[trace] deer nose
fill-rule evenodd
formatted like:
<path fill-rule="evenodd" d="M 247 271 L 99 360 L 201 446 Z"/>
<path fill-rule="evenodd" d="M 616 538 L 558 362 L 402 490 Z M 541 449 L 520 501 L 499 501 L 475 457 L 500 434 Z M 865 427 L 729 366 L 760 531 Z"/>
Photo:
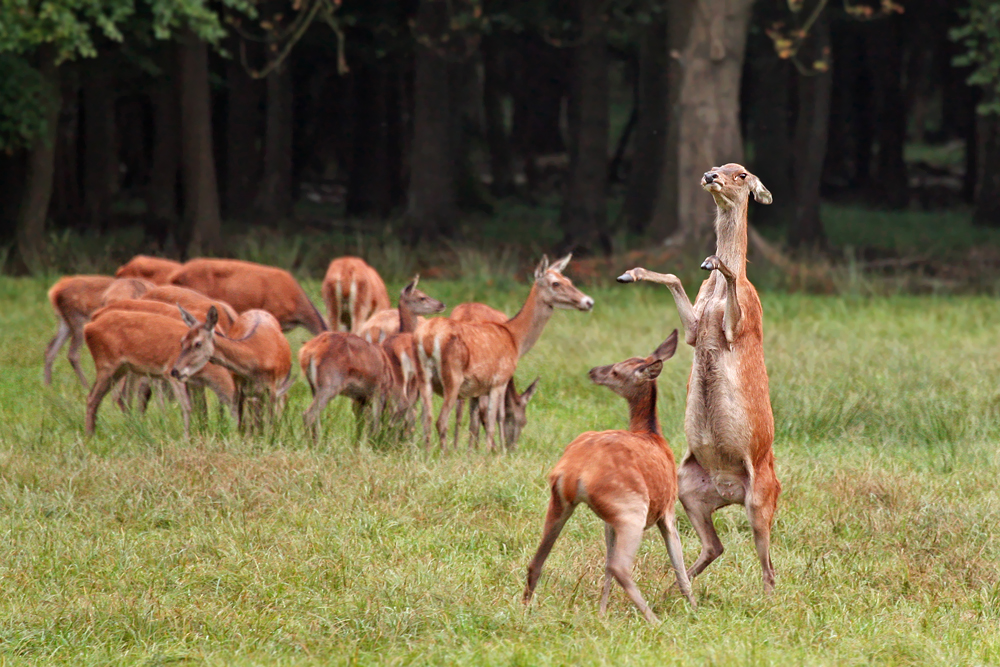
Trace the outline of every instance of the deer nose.
<path fill-rule="evenodd" d="M 588 311 L 592 309 L 594 304 L 594 299 L 586 295 L 580 302 L 580 308 L 583 310 Z"/>
<path fill-rule="evenodd" d="M 179 380 L 181 379 L 181 375 L 179 371 L 177 369 L 173 369 L 171 372 L 171 377 L 172 377 Z"/>
<path fill-rule="evenodd" d="M 705 172 L 703 179 L 706 184 L 711 183 L 715 181 L 717 177 L 715 173 L 711 172 Z"/>

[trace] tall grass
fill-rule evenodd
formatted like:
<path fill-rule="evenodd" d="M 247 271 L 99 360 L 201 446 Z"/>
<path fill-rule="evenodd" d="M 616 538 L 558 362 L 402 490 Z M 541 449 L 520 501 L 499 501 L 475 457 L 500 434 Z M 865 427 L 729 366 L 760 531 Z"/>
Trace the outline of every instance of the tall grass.
<path fill-rule="evenodd" d="M 1000 437 L 997 342 L 1000 304 L 985 298 L 896 297 L 858 298 L 764 294 L 766 351 L 776 423 L 775 450 L 784 491 L 773 536 L 778 591 L 765 597 L 746 519 L 737 507 L 719 511 L 715 522 L 728 551 L 694 582 L 700 609 L 691 612 L 675 589 L 662 540 L 645 539 L 635 568 L 636 580 L 663 624 L 650 628 L 618 589 L 606 617 L 596 614 L 604 563 L 600 524 L 585 507 L 573 516 L 549 559 L 532 607 L 519 604 L 525 567 L 537 544 L 546 500 L 545 475 L 568 441 L 584 430 L 623 427 L 627 414 L 622 400 L 586 381 L 587 368 L 652 351 L 679 322 L 667 291 L 651 286 L 585 288 L 597 300 L 594 313 L 558 312 L 517 373 L 520 385 L 542 376 L 519 451 L 507 454 L 462 451 L 425 454 L 419 439 L 352 442 L 351 412 L 340 398 L 325 413 L 323 437 L 313 446 L 300 428 L 309 390 L 297 381 L 281 422 L 266 436 L 244 437 L 210 408 L 209 423 L 184 440 L 177 406 L 152 406 L 146 418 L 124 416 L 107 400 L 93 439 L 82 434 L 84 393 L 62 359 L 51 389 L 41 386 L 42 349 L 55 327 L 39 280 L 2 278 L 0 282 L 0 514 L 4 539 L 0 543 L 0 661 L 12 664 L 578 664 L 997 664 L 1000 660 L 998 441 Z M 528 290 L 524 284 L 502 284 L 487 270 L 462 282 L 422 280 L 422 289 L 450 304 L 479 297 L 513 313 Z M 683 409 L 691 352 L 685 345 L 659 379 L 663 427 L 678 457 L 684 452 Z M 680 526 L 688 563 L 698 554 L 698 540 L 681 512 Z"/>

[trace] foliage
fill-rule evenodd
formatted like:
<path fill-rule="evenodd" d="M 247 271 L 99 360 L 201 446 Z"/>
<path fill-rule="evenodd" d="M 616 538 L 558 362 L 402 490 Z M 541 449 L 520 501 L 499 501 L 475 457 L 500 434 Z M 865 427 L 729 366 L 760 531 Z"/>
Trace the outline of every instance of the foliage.
<path fill-rule="evenodd" d="M 962 11 L 963 18 L 968 22 L 964 25 L 953 29 L 950 34 L 951 38 L 962 45 L 966 51 L 953 59 L 953 64 L 960 67 L 970 67 L 973 73 L 967 78 L 968 84 L 980 86 L 986 93 L 984 101 L 976 109 L 982 114 L 1000 114 L 1000 4 L 990 0 L 970 0 L 970 6 Z"/>
<path fill-rule="evenodd" d="M 45 131 L 45 112 L 44 105 L 51 99 L 45 93 L 45 84 L 39 72 L 23 58 L 12 54 L 0 54 L 0 151 L 10 152 L 16 149 L 28 146 Z"/>

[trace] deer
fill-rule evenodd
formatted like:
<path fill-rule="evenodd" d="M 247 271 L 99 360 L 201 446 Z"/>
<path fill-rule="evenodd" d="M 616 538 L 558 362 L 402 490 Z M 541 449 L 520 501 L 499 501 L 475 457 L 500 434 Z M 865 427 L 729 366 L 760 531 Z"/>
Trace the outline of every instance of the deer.
<path fill-rule="evenodd" d="M 400 330 L 378 345 L 348 332 L 326 332 L 304 344 L 299 354 L 301 368 L 309 383 L 314 399 L 304 415 L 305 427 L 312 432 L 314 439 L 318 436 L 318 418 L 329 401 L 342 394 L 352 398 L 357 422 L 357 437 L 361 434 L 363 412 L 367 405 L 373 404 L 372 430 L 377 430 L 385 402 L 392 402 L 396 409 L 394 417 L 409 420 L 421 378 L 413 341 L 418 314 L 442 313 L 446 305 L 417 289 L 418 275 L 401 291 L 398 309 Z"/>
<path fill-rule="evenodd" d="M 180 350 L 180 339 L 187 333 L 188 327 L 176 318 L 145 312 L 110 308 L 106 310 L 84 327 L 83 334 L 94 361 L 97 374 L 87 398 L 85 430 L 89 436 L 95 432 L 97 412 L 103 399 L 117 381 L 130 372 L 164 380 L 171 388 L 182 409 L 185 435 L 189 437 L 191 404 L 185 387 L 169 375 Z M 235 385 L 229 372 L 217 365 L 207 365 L 192 379 L 194 384 L 209 387 L 216 393 L 222 403 L 230 406 L 234 404 Z"/>
<path fill-rule="evenodd" d="M 489 449 L 495 449 L 494 435 L 498 421 L 502 432 L 504 417 L 503 395 L 515 371 L 519 357 L 537 341 L 555 308 L 591 311 L 595 300 L 578 290 L 562 272 L 571 260 L 571 254 L 551 264 L 545 255 L 536 268 L 532 288 L 520 312 L 504 323 L 486 322 L 456 322 L 447 318 L 431 318 L 418 327 L 414 335 L 424 380 L 421 398 L 424 408 L 425 445 L 430 448 L 431 414 L 431 398 L 434 382 L 439 382 L 444 400 L 436 425 L 441 448 L 445 448 L 448 419 L 457 399 L 487 396 L 486 438 Z"/>
<path fill-rule="evenodd" d="M 81 384 L 87 390 L 90 386 L 80 364 L 80 349 L 84 342 L 83 328 L 96 310 L 110 301 L 122 298 L 135 298 L 152 285 L 145 280 L 121 279 L 98 275 L 76 275 L 62 278 L 49 289 L 48 298 L 58 319 L 58 330 L 45 349 L 44 381 L 47 386 L 51 384 L 54 361 L 63 345 L 70 340 L 67 357 Z"/>
<path fill-rule="evenodd" d="M 274 267 L 238 260 L 197 258 L 188 261 L 169 277 L 170 284 L 189 288 L 230 304 L 239 314 L 254 309 L 266 310 L 279 322 L 283 331 L 289 331 L 300 325 L 315 335 L 327 330 L 327 325 L 300 285 L 288 271 Z"/>
<path fill-rule="evenodd" d="M 158 285 L 169 284 L 169 278 L 176 271 L 181 268 L 182 264 L 176 261 L 144 255 L 137 255 L 116 270 L 115 276 L 119 278 L 141 278 Z"/>
<path fill-rule="evenodd" d="M 279 400 L 291 385 L 292 358 L 290 346 L 277 319 L 266 310 L 254 309 L 243 312 L 229 330 L 228 335 L 216 335 L 215 330 L 219 316 L 215 306 L 209 307 L 205 321 L 200 321 L 182 307 L 178 306 L 187 329 L 181 340 L 181 348 L 171 371 L 171 377 L 184 383 L 210 362 L 232 371 L 236 385 L 236 394 L 238 427 L 243 429 L 245 406 L 247 398 L 262 400 L 267 420 L 273 422 Z M 255 414 L 252 424 L 256 428 L 260 424 Z"/>
<path fill-rule="evenodd" d="M 629 407 L 629 429 L 582 433 L 570 443 L 549 476 L 550 498 L 540 545 L 529 565 L 522 601 L 526 605 L 530 603 L 544 564 L 562 529 L 579 504 L 586 504 L 604 522 L 607 553 L 605 575 L 599 610 L 602 616 L 606 613 L 612 581 L 617 581 L 648 622 L 659 622 L 631 577 L 631 569 L 645 530 L 655 524 L 664 540 L 679 589 L 693 608 L 697 607 L 684 564 L 682 547 L 676 526 L 677 476 L 673 453 L 663 436 L 658 417 L 656 380 L 665 363 L 675 353 L 678 337 L 676 329 L 649 357 L 628 359 L 611 365 L 592 368 L 588 375 L 595 384 L 607 387 L 626 400 Z"/>
<path fill-rule="evenodd" d="M 536 377 L 523 393 L 519 393 L 513 378 L 508 384 L 504 398 L 504 425 L 503 429 L 507 450 L 516 448 L 520 435 L 527 423 L 526 408 L 537 389 L 540 378 Z M 506 314 L 486 304 L 475 302 L 467 302 L 455 306 L 450 315 L 450 319 L 461 322 L 493 322 L 502 324 L 509 319 Z M 481 397 L 473 401 L 469 416 L 469 437 L 470 449 L 475 448 L 478 442 L 479 427 L 485 421 L 487 402 Z M 453 446 L 457 449 L 459 432 L 465 400 L 459 399 L 456 403 L 456 422 L 454 432 Z"/>
<path fill-rule="evenodd" d="M 712 514 L 723 506 L 744 504 L 761 567 L 765 591 L 772 592 L 776 579 L 770 556 L 770 534 L 781 485 L 775 473 L 773 447 L 774 427 L 763 349 L 762 309 L 758 294 L 746 275 L 748 196 L 763 204 L 771 204 L 772 196 L 757 177 L 738 164 L 730 163 L 704 173 L 701 186 L 713 196 L 717 207 L 715 222 L 717 252 L 703 261 L 701 268 L 712 273 L 702 284 L 693 306 L 677 276 L 633 268 L 617 278 L 619 282 L 648 281 L 666 285 L 676 304 L 688 344 L 694 347 L 694 359 L 688 382 L 685 427 L 688 448 L 678 471 L 679 497 L 701 542 L 701 552 L 687 574 L 693 579 L 724 552 L 712 521 Z"/>
<path fill-rule="evenodd" d="M 235 323 L 239 316 L 234 308 L 227 302 L 212 298 L 198 291 L 173 285 L 164 285 L 154 287 L 141 296 L 144 300 L 153 301 L 171 305 L 175 315 L 180 318 L 180 313 L 176 306 L 181 306 L 187 311 L 200 314 L 200 319 L 204 320 L 210 307 L 215 307 L 219 317 L 219 326 L 223 334 L 227 333 Z"/>
<path fill-rule="evenodd" d="M 327 307 L 330 325 L 335 330 L 359 334 L 363 325 L 369 317 L 381 311 L 388 311 L 390 307 L 390 300 L 384 283 L 377 271 L 359 257 L 344 256 L 331 261 L 322 284 L 322 296 Z"/>

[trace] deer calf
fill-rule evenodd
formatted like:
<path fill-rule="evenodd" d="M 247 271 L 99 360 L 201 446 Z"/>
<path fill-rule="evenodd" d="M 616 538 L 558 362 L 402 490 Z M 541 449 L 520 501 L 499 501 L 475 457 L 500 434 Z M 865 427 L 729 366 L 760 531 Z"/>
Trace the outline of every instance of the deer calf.
<path fill-rule="evenodd" d="M 589 375 L 594 383 L 607 387 L 628 401 L 630 417 L 628 429 L 583 433 L 570 443 L 548 478 L 551 495 L 540 545 L 529 566 L 523 603 L 530 602 L 544 564 L 562 529 L 578 504 L 585 503 L 604 521 L 607 552 L 605 578 L 600 604 L 600 613 L 605 614 L 612 580 L 616 580 L 650 623 L 658 621 L 631 578 L 631 569 L 645 530 L 655 524 L 663 537 L 679 588 L 692 606 L 696 605 L 684 566 L 683 555 L 675 520 L 677 481 L 674 456 L 662 434 L 658 417 L 656 380 L 666 360 L 673 356 L 677 343 L 676 329 L 648 358 L 633 358 L 611 365 L 591 369 Z"/>
<path fill-rule="evenodd" d="M 781 486 L 775 474 L 773 448 L 774 426 L 763 350 L 762 309 L 758 294 L 746 275 L 748 197 L 753 196 L 758 203 L 771 204 L 772 196 L 759 179 L 739 164 L 727 164 L 704 173 L 702 187 L 712 195 L 716 204 L 717 253 L 705 259 L 702 268 L 711 271 L 692 306 L 679 279 L 675 275 L 654 273 L 641 268 L 632 269 L 618 278 L 621 283 L 645 280 L 667 285 L 673 296 L 685 331 L 686 341 L 696 349 L 688 385 L 685 426 L 688 449 L 678 471 L 679 497 L 701 541 L 701 553 L 687 574 L 693 578 L 724 552 L 712 521 L 714 511 L 729 504 L 744 504 L 751 526 L 766 591 L 774 590 L 775 576 L 770 556 L 770 534 Z"/>
<path fill-rule="evenodd" d="M 364 323 L 375 313 L 390 310 L 390 301 L 384 282 L 376 270 L 360 258 L 347 256 L 332 260 L 322 283 L 322 295 L 327 307 L 330 326 L 334 331 L 347 331 L 359 335 Z M 379 342 L 374 337 L 372 342 Z"/>

